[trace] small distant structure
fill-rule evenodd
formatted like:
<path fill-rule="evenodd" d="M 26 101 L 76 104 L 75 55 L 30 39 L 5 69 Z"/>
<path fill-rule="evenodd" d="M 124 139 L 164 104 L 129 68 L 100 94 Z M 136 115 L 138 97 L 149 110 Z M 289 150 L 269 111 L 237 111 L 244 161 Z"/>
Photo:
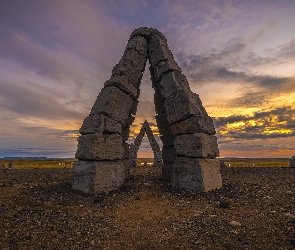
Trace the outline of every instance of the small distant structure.
<path fill-rule="evenodd" d="M 0 170 L 4 170 L 5 168 L 5 164 L 0 164 Z"/>
<path fill-rule="evenodd" d="M 292 156 L 290 160 L 290 164 L 289 167 L 291 168 L 295 168 L 295 156 Z"/>
<path fill-rule="evenodd" d="M 15 165 L 14 162 L 9 162 L 8 167 L 8 169 L 15 169 Z"/>
<path fill-rule="evenodd" d="M 141 144 L 141 143 L 145 133 L 147 136 L 153 151 L 154 155 L 154 166 L 162 166 L 163 164 L 162 156 L 159 145 L 155 139 L 151 129 L 148 122 L 145 120 L 139 134 L 138 135 L 135 140 L 130 146 L 129 161 L 130 166 L 136 167 L 136 163 L 137 153 Z M 145 167 L 147 165 L 152 165 L 152 163 L 150 164 L 145 163 Z"/>

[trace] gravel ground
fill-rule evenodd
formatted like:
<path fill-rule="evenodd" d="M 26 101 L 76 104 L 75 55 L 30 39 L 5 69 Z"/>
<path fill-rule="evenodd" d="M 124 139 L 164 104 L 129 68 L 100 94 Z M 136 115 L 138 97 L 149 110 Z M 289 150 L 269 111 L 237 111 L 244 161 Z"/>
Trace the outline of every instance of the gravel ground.
<path fill-rule="evenodd" d="M 71 189 L 72 175 L 71 169 L 0 170 L 0 249 L 184 249 L 295 249 L 295 169 L 285 168 L 222 168 L 223 186 L 221 190 L 204 193 L 177 193 L 172 191 L 169 185 L 160 179 L 160 168 L 139 167 L 131 169 L 132 177 L 120 190 L 100 195 L 85 195 Z"/>

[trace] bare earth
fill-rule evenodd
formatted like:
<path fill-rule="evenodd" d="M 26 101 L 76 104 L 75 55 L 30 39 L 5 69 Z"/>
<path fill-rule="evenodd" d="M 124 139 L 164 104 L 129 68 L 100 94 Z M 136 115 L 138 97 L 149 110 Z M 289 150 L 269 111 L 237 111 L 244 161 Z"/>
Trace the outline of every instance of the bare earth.
<path fill-rule="evenodd" d="M 101 195 L 85 195 L 71 189 L 72 175 L 71 169 L 36 169 L 0 170 L 0 249 L 236 249 L 295 249 L 295 169 L 285 168 L 222 168 L 223 189 L 204 194 L 197 193 L 179 193 L 173 192 L 168 184 L 159 179 L 160 169 L 152 167 L 138 167 L 131 169 L 132 177 L 120 190 Z"/>

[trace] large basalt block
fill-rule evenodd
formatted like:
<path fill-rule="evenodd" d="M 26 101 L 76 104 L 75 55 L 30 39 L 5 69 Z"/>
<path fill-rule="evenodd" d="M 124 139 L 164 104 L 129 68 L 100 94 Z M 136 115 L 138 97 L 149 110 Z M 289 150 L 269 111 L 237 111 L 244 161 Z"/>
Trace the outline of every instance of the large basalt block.
<path fill-rule="evenodd" d="M 125 159 L 126 155 L 126 150 L 123 144 L 121 135 L 115 134 L 89 134 L 87 135 L 81 135 L 78 139 L 78 148 L 75 157 L 80 160 L 110 160 Z"/>
<path fill-rule="evenodd" d="M 147 59 L 147 57 L 143 55 L 142 55 L 136 50 L 125 50 L 123 55 L 122 58 L 123 61 L 128 61 L 132 62 L 132 63 L 136 69 L 143 72 L 144 71 Z"/>
<path fill-rule="evenodd" d="M 175 71 L 162 75 L 164 76 L 162 78 L 158 85 L 160 89 L 161 93 L 161 94 L 165 99 L 173 95 L 177 92 L 182 90 L 185 91 L 190 92 L 189 85 L 189 84 L 186 78 L 182 73 Z"/>
<path fill-rule="evenodd" d="M 139 94 L 139 91 L 137 87 L 135 87 L 136 84 L 130 81 L 132 80 L 128 79 L 126 75 L 114 75 L 116 76 L 112 76 L 109 80 L 105 82 L 104 87 L 113 86 L 117 87 L 125 93 L 129 95 L 134 99 L 138 98 Z"/>
<path fill-rule="evenodd" d="M 121 59 L 119 63 L 115 65 L 112 71 L 112 76 L 126 76 L 131 83 L 133 83 L 134 87 L 142 78 L 143 72 L 137 69 L 133 62 L 126 60 Z"/>
<path fill-rule="evenodd" d="M 165 100 L 165 106 L 168 122 L 171 124 L 175 124 L 173 123 L 179 122 L 188 118 L 193 115 L 199 116 L 208 115 L 206 111 L 202 105 L 201 101 L 198 95 L 190 91 L 184 90 L 182 90 L 177 92 L 173 95 L 169 97 Z"/>
<path fill-rule="evenodd" d="M 113 134 L 121 134 L 122 132 L 122 124 L 102 114 L 93 114 L 95 115 L 90 115 L 85 118 L 81 127 L 79 131 L 79 133 L 83 135 L 88 134 L 100 133 Z"/>
<path fill-rule="evenodd" d="M 119 89 L 115 87 L 107 87 L 103 89 L 102 90 L 98 96 L 90 113 L 90 115 L 93 115 L 101 113 L 106 115 L 119 122 L 124 125 L 126 118 L 128 118 L 133 102 L 132 98 L 128 95 L 124 93 Z"/>
<path fill-rule="evenodd" d="M 116 189 L 120 187 L 129 176 L 129 165 L 127 160 L 123 160 L 121 161 L 83 161 L 75 162 L 73 168 L 74 179 L 73 188 L 74 190 L 78 190 L 83 192 L 92 194 L 99 193 L 108 192 Z"/>
<path fill-rule="evenodd" d="M 148 46 L 147 42 L 145 38 L 141 36 L 135 36 L 129 39 L 127 44 L 126 49 L 131 50 L 137 50 L 139 54 L 145 57 L 147 56 L 147 52 Z"/>
<path fill-rule="evenodd" d="M 158 63 L 158 64 L 154 69 L 155 80 L 158 82 L 161 78 L 163 74 L 170 72 L 175 71 L 181 72 L 181 68 L 178 65 L 175 60 L 170 60 L 168 61 L 162 61 Z"/>
<path fill-rule="evenodd" d="M 132 115 L 136 115 L 138 105 L 139 101 L 138 100 L 134 100 L 131 108 L 130 113 Z"/>
<path fill-rule="evenodd" d="M 155 116 L 157 124 L 159 131 L 160 134 L 162 135 L 166 135 L 171 134 L 171 130 L 169 122 L 168 122 L 166 114 L 160 114 Z"/>
<path fill-rule="evenodd" d="M 166 114 L 166 110 L 164 105 L 165 103 L 165 101 L 160 92 L 160 90 L 158 86 L 155 86 L 154 101 L 156 114 Z"/>
<path fill-rule="evenodd" d="M 219 156 L 219 151 L 216 136 L 204 134 L 205 133 L 196 133 L 194 134 L 190 134 L 180 135 L 175 138 L 174 145 L 177 156 L 178 155 L 189 157 L 206 158 L 214 158 Z"/>
<path fill-rule="evenodd" d="M 180 191 L 181 190 L 190 191 L 207 192 L 216 189 L 220 189 L 222 186 L 222 180 L 221 176 L 220 171 L 219 161 L 215 159 L 205 159 L 191 158 L 181 157 L 177 156 L 173 168 L 172 179 L 171 183 L 173 188 Z"/>
<path fill-rule="evenodd" d="M 163 179 L 170 182 L 171 181 L 174 168 L 174 163 L 169 164 L 165 163 L 164 162 L 162 169 L 162 177 L 161 175 L 162 179 Z"/>
<path fill-rule="evenodd" d="M 171 134 L 166 134 L 168 135 L 160 136 L 160 138 L 162 141 L 164 147 L 174 146 L 174 144 L 175 136 Z"/>
<path fill-rule="evenodd" d="M 150 57 L 149 58 L 150 63 L 152 67 L 156 67 L 161 61 L 174 61 L 173 55 L 172 53 L 167 46 L 163 45 L 163 46 L 156 47 L 154 51 L 149 53 Z"/>
<path fill-rule="evenodd" d="M 187 119 L 178 123 L 171 125 L 171 130 L 172 134 L 177 135 L 184 134 L 199 133 L 203 133 L 207 134 L 212 135 L 216 134 L 212 118 L 207 115 L 200 116 L 194 115 Z"/>
<path fill-rule="evenodd" d="M 164 164 L 170 164 L 174 163 L 176 157 L 175 148 L 173 147 L 163 147 L 162 150 L 162 157 Z"/>

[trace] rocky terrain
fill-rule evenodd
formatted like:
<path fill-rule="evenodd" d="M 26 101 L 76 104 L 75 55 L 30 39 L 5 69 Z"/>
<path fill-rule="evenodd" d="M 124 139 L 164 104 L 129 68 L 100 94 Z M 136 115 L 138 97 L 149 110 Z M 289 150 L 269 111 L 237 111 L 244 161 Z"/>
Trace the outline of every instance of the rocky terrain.
<path fill-rule="evenodd" d="M 177 193 L 172 191 L 170 185 L 160 179 L 160 169 L 155 167 L 138 167 L 131 169 L 132 176 L 119 190 L 99 195 L 85 195 L 78 191 L 71 190 L 71 186 L 73 178 L 72 169 L 32 169 L 0 170 L 0 249 L 295 249 L 295 168 L 222 168 L 223 189 L 205 193 Z"/>

